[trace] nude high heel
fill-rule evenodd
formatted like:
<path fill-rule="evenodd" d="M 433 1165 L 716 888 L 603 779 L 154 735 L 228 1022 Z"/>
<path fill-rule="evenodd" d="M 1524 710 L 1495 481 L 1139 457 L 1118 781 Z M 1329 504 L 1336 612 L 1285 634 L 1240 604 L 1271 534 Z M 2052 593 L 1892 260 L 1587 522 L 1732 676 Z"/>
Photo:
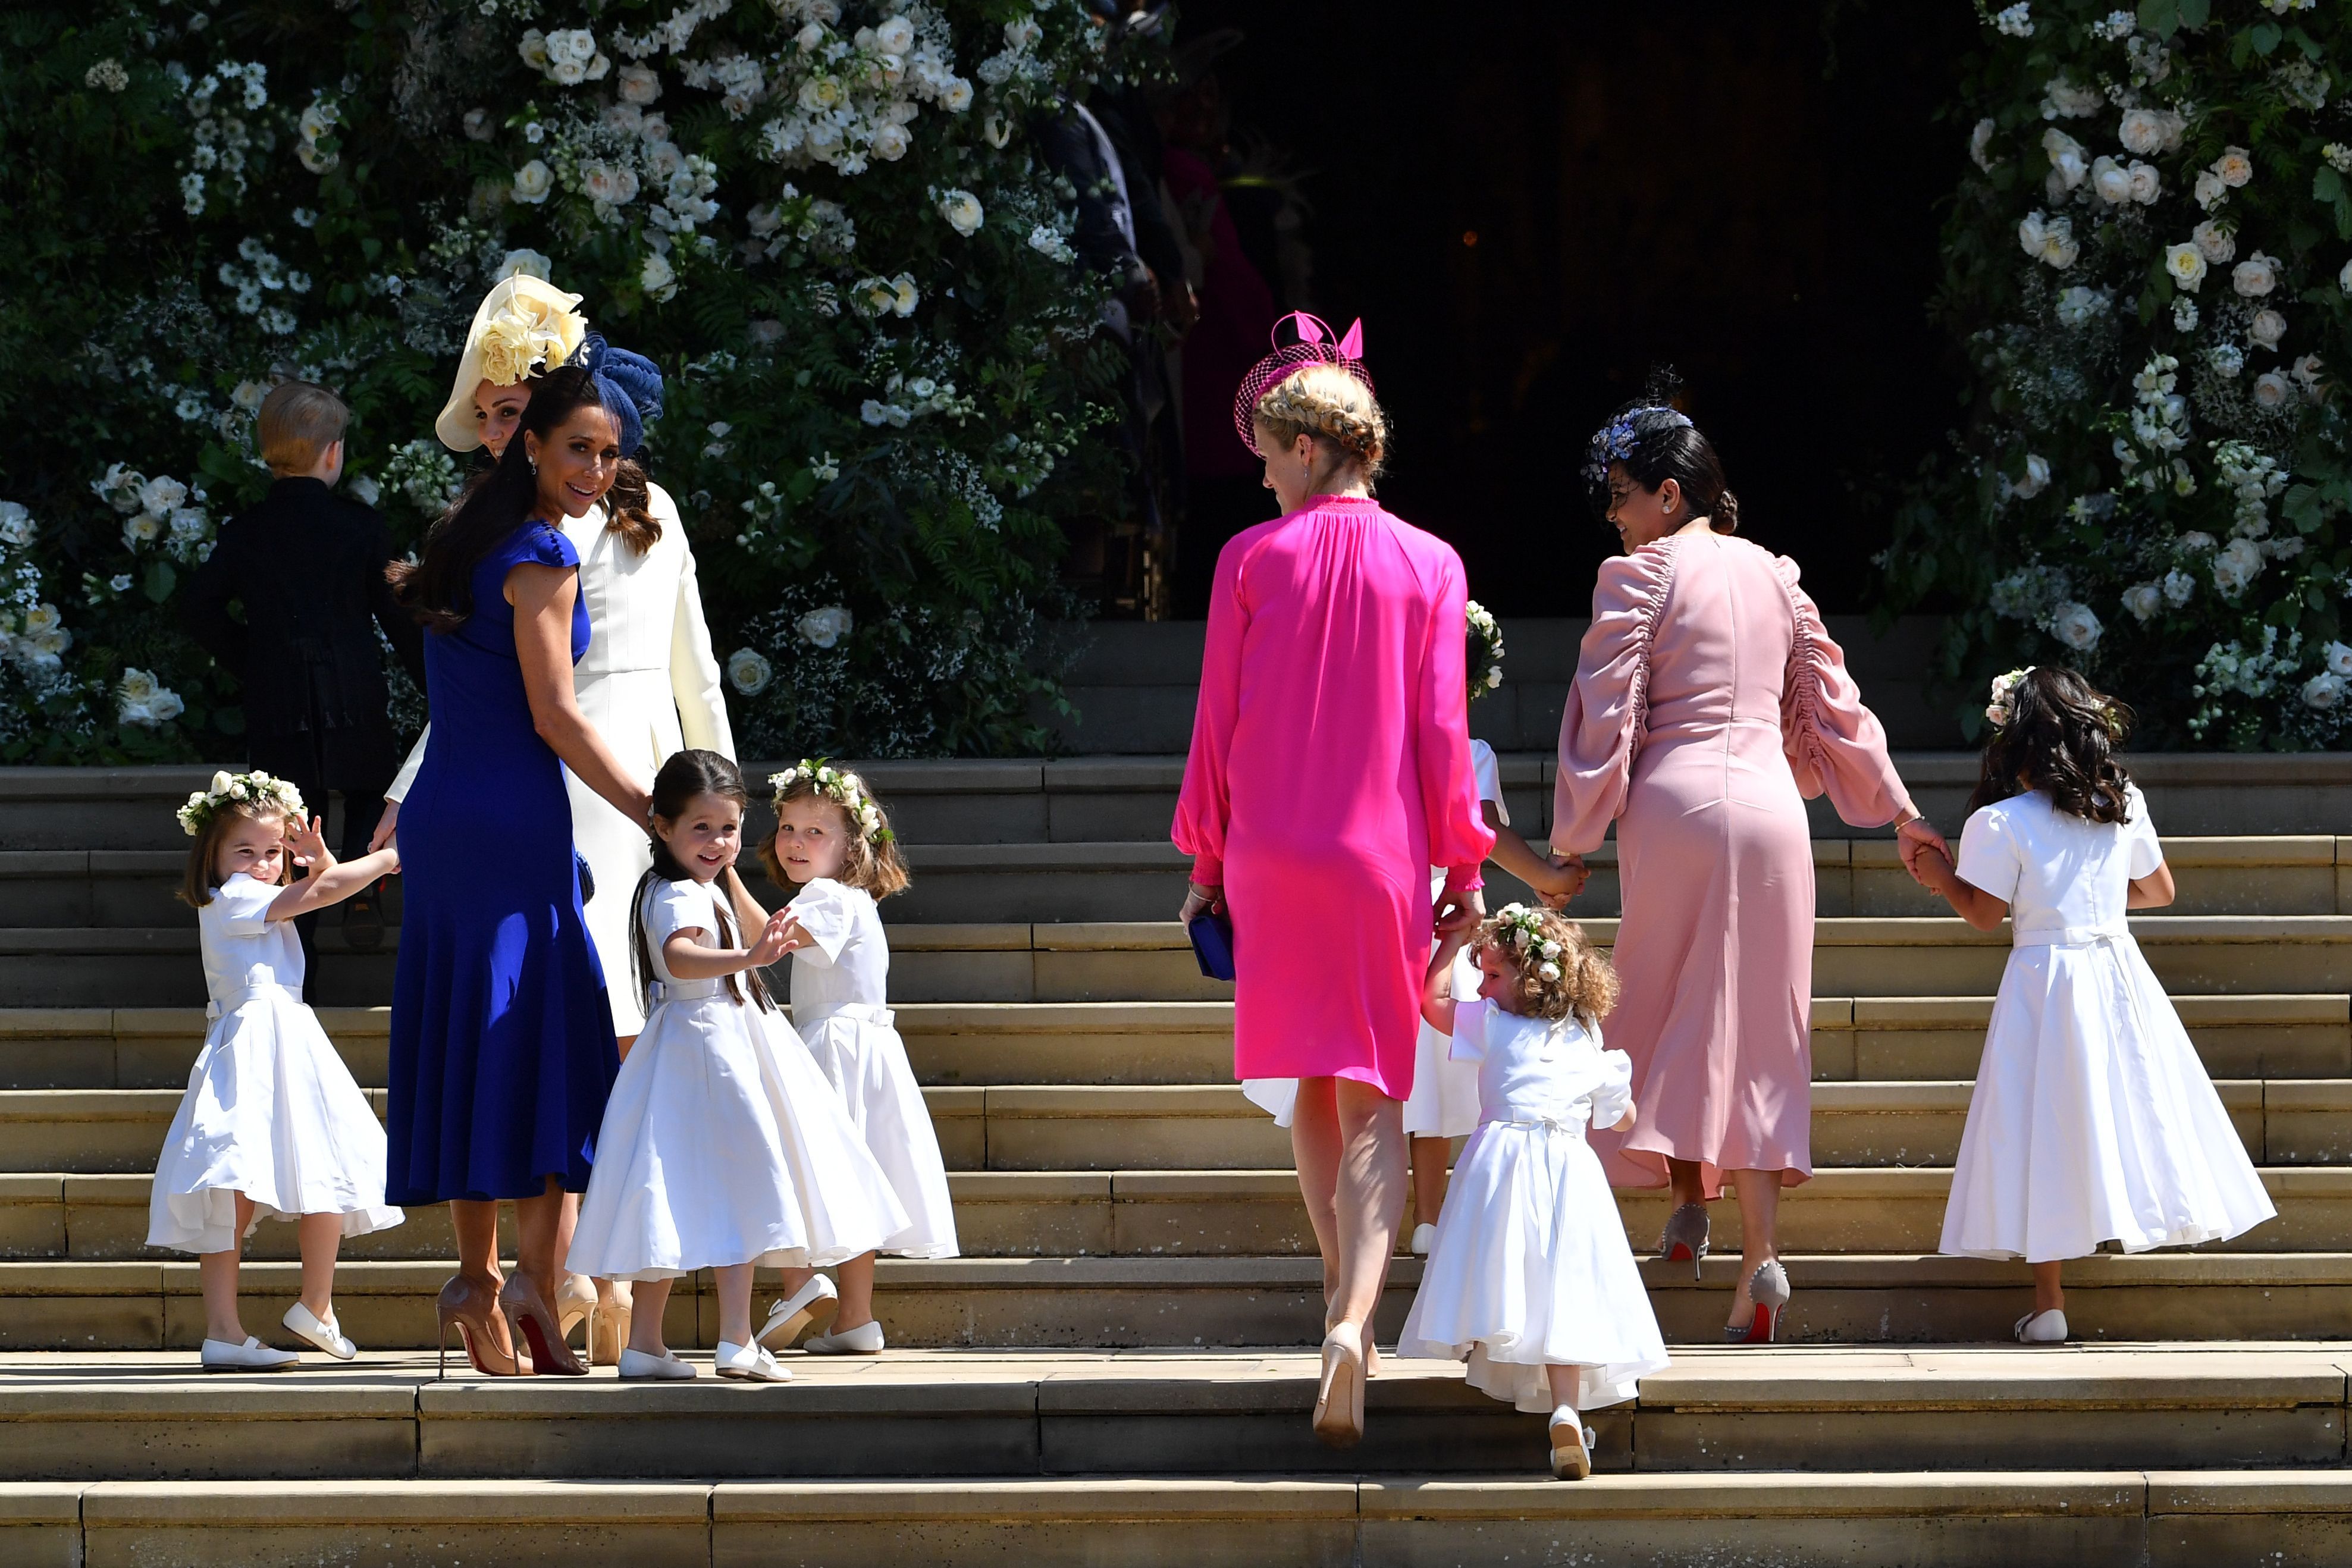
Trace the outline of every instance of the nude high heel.
<path fill-rule="evenodd" d="M 618 1365 L 623 1349 L 628 1344 L 632 1334 L 634 1313 L 633 1300 L 623 1297 L 616 1288 L 614 1300 L 609 1302 L 600 1301 L 592 1318 L 587 1345 L 591 1365 Z"/>
<path fill-rule="evenodd" d="M 529 1348 L 533 1373 L 543 1375 L 585 1376 L 589 1369 L 575 1357 L 558 1329 L 555 1316 L 530 1279 L 519 1271 L 509 1279 L 499 1298 L 499 1305 Z"/>
<path fill-rule="evenodd" d="M 582 1342 L 584 1348 L 592 1343 L 599 1302 L 592 1282 L 583 1275 L 565 1273 L 558 1287 L 554 1306 L 559 1333 L 568 1342 L 575 1325 L 586 1324 Z"/>
<path fill-rule="evenodd" d="M 436 1377 L 446 1378 L 446 1352 L 451 1329 L 456 1328 L 464 1354 L 476 1371 L 489 1376 L 516 1376 L 528 1372 L 510 1349 L 501 1352 L 491 1325 L 499 1310 L 499 1297 L 488 1284 L 462 1273 L 452 1277 L 444 1286 L 436 1303 L 438 1322 Z"/>
<path fill-rule="evenodd" d="M 1318 1438 L 1329 1447 L 1350 1448 L 1361 1441 L 1364 1429 L 1364 1362 L 1361 1331 L 1356 1324 L 1344 1321 L 1331 1327 L 1322 1343 L 1320 1377 L 1313 1426 Z"/>
<path fill-rule="evenodd" d="M 1673 1211 L 1664 1229 L 1655 1257 L 1658 1261 L 1692 1261 L 1695 1279 L 1701 1277 L 1701 1265 L 1709 1252 L 1711 1226 L 1707 1209 L 1704 1204 L 1683 1204 Z"/>

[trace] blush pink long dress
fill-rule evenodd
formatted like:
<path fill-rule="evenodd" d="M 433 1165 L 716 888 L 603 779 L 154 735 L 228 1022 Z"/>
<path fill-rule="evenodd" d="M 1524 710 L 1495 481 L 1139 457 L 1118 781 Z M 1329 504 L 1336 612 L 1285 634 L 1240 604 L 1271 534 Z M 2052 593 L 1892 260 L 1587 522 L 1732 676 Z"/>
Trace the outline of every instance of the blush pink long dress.
<path fill-rule="evenodd" d="M 1778 1170 L 1788 1186 L 1810 1178 L 1810 1013 L 1815 885 L 1804 799 L 1826 794 L 1847 824 L 1877 826 L 1895 818 L 1906 799 L 1877 720 L 1865 707 L 1793 563 L 1735 536 L 1706 531 L 1671 535 L 1603 563 L 1561 729 L 1552 843 L 1559 850 L 1591 852 L 1617 822 L 1623 910 L 1614 952 L 1622 1000 L 1606 1026 L 1607 1043 L 1632 1057 L 1638 1121 L 1631 1132 L 1590 1134 L 1615 1186 L 1665 1186 L 1668 1158 L 1699 1162 L 1708 1196 L 1718 1194 L 1724 1170 Z"/>
<path fill-rule="evenodd" d="M 1449 867 L 1449 888 L 1475 889 L 1494 837 L 1481 818 L 1466 723 L 1465 573 L 1454 549 L 1364 499 L 1320 496 L 1301 510 L 1247 530 L 1224 545 L 1215 569 L 1196 721 L 1171 837 L 1194 860 L 1193 880 L 1223 888 L 1235 934 L 1235 1072 L 1238 1079 L 1334 1076 L 1360 1079 L 1401 1100 L 1412 1091 L 1421 988 L 1433 929 L 1429 867 Z"/>

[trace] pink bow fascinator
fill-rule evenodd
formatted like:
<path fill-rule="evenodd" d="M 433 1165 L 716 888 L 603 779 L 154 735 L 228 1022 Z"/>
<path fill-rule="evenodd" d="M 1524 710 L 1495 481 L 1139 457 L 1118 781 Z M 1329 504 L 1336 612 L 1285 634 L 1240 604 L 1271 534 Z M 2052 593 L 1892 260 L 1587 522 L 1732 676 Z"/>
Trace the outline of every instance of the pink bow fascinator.
<path fill-rule="evenodd" d="M 1244 376 L 1237 391 L 1234 407 L 1235 426 L 1242 440 L 1252 453 L 1263 457 L 1255 437 L 1255 410 L 1268 390 L 1297 371 L 1317 363 L 1341 366 L 1369 391 L 1374 390 L 1372 380 L 1362 362 L 1363 327 L 1359 319 L 1341 338 L 1316 315 L 1297 310 L 1277 321 L 1271 334 L 1275 347 Z M 1295 323 L 1296 340 L 1286 344 L 1279 337 L 1286 323 Z"/>

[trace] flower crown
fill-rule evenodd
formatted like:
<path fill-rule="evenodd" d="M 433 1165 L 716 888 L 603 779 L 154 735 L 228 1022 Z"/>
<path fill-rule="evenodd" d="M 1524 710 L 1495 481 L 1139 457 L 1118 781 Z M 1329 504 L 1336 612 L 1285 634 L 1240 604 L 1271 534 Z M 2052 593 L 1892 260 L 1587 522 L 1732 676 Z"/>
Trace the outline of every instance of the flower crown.
<path fill-rule="evenodd" d="M 1687 427 L 1693 421 L 1671 405 L 1644 405 L 1625 411 L 1592 437 L 1582 476 L 1594 486 L 1605 485 L 1610 464 L 1624 461 L 1633 455 L 1640 437 L 1636 422 L 1649 416 L 1664 416 L 1669 427 Z"/>
<path fill-rule="evenodd" d="M 2016 689 L 2037 667 L 2031 666 L 2011 670 L 1995 678 L 1990 686 L 1988 703 L 1984 710 L 1986 719 L 1997 727 L 2006 726 L 2011 713 L 2011 699 Z"/>
<path fill-rule="evenodd" d="M 211 820 L 230 805 L 266 807 L 298 820 L 303 816 L 306 804 L 294 784 L 259 771 L 233 775 L 224 771 L 215 773 L 209 789 L 193 793 L 175 815 L 186 836 L 197 837 Z"/>
<path fill-rule="evenodd" d="M 1465 605 L 1469 637 L 1472 644 L 1468 662 L 1469 698 L 1474 700 L 1500 687 L 1503 678 L 1501 664 L 1505 652 L 1502 634 L 1494 615 L 1474 599 Z"/>
<path fill-rule="evenodd" d="M 1540 980 L 1557 983 L 1563 973 L 1558 960 L 1564 954 L 1564 945 L 1556 938 L 1545 933 L 1540 912 L 1516 902 L 1504 906 L 1489 921 L 1504 928 L 1503 935 L 1517 962 L 1523 967 L 1532 967 Z"/>
<path fill-rule="evenodd" d="M 773 801 L 779 809 L 788 791 L 803 782 L 812 783 L 817 794 L 841 806 L 868 842 L 877 844 L 892 840 L 896 835 L 884 824 L 880 810 L 866 793 L 862 781 L 856 773 L 834 768 L 823 760 L 802 759 L 797 764 L 770 777 Z"/>

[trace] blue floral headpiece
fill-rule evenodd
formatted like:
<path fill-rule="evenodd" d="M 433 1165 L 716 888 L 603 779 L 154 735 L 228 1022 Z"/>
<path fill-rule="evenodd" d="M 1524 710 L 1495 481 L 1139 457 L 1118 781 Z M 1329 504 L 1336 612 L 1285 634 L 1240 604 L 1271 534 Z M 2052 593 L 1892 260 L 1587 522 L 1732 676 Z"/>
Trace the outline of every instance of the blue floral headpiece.
<path fill-rule="evenodd" d="M 1596 488 L 1606 484 L 1608 468 L 1613 463 L 1624 461 L 1633 455 L 1641 434 L 1639 423 L 1653 416 L 1662 416 L 1666 428 L 1689 426 L 1693 422 L 1678 410 L 1664 405 L 1635 407 L 1619 416 L 1592 437 L 1582 476 Z"/>

